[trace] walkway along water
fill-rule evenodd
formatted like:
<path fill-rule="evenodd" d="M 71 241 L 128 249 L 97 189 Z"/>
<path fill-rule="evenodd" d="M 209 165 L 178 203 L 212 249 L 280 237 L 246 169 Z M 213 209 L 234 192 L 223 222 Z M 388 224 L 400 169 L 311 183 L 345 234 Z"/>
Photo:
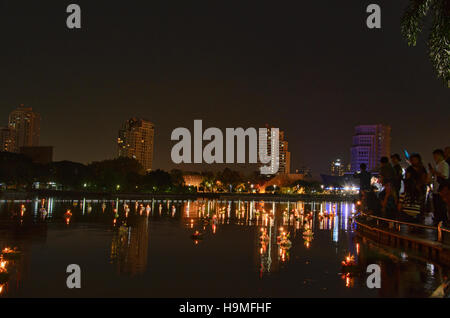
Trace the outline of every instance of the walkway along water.
<path fill-rule="evenodd" d="M 412 250 L 428 259 L 439 263 L 448 266 L 450 265 L 450 229 L 440 226 L 432 226 L 412 223 L 385 218 L 372 215 L 361 212 L 355 219 L 357 226 L 357 232 L 360 236 L 367 237 L 379 243 L 410 250 Z"/>

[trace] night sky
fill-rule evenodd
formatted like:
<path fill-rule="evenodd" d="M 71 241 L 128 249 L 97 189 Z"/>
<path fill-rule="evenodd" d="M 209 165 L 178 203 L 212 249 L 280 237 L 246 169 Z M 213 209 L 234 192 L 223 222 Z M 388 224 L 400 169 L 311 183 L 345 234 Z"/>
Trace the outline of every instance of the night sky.
<path fill-rule="evenodd" d="M 263 127 L 267 122 L 285 131 L 292 155 L 292 169 L 305 165 L 310 166 L 315 174 L 328 171 L 329 162 L 339 156 L 348 161 L 354 125 L 383 123 L 392 125 L 392 151 L 400 153 L 404 147 L 410 152 L 419 152 L 430 162 L 432 149 L 450 145 L 450 92 L 436 76 L 428 59 L 425 43 L 427 33 L 421 35 L 417 48 L 409 48 L 400 33 L 400 18 L 408 1 L 355 0 L 347 1 L 201 1 L 195 0 L 173 1 L 108 1 L 98 0 L 44 1 L 0 0 L 0 126 L 6 126 L 8 113 L 21 103 L 30 106 L 41 114 L 41 145 L 54 145 L 55 159 L 87 162 L 115 157 L 117 132 L 124 120 L 134 116 L 150 119 L 156 126 L 154 168 L 170 169 L 176 167 L 170 160 L 171 145 L 170 134 L 177 127 L 193 128 L 193 119 L 203 119 L 205 127 Z M 382 30 L 369 30 L 366 26 L 366 5 L 377 2 L 382 8 Z M 69 30 L 66 26 L 66 5 L 76 3 L 82 7 L 82 30 Z"/>

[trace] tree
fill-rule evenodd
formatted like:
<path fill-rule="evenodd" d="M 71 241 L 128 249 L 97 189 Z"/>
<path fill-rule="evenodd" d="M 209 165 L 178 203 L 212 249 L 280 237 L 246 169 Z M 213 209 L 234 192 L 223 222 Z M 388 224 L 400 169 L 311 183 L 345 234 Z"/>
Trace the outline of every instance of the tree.
<path fill-rule="evenodd" d="M 9 185 L 23 186 L 30 189 L 34 180 L 35 170 L 35 166 L 32 162 L 32 160 L 25 155 L 7 152 L 0 152 L 0 183 L 5 183 Z"/>
<path fill-rule="evenodd" d="M 243 181 L 242 175 L 238 172 L 230 169 L 226 167 L 223 171 L 218 173 L 217 179 L 223 184 L 227 187 L 227 190 L 230 190 L 230 185 L 232 189 L 233 188 L 239 183 Z"/>
<path fill-rule="evenodd" d="M 92 184 L 96 186 L 98 190 L 105 191 L 112 191 L 116 190 L 127 191 L 131 191 L 135 190 L 137 180 L 139 179 L 139 175 L 142 175 L 143 169 L 139 162 L 133 158 L 120 157 L 120 158 L 91 163 L 89 166 L 92 172 Z"/>
<path fill-rule="evenodd" d="M 65 190 L 79 190 L 83 188 L 83 184 L 90 178 L 90 171 L 88 167 L 80 163 L 73 162 L 67 161 L 63 161 L 59 162 L 54 162 L 48 165 L 48 172 L 47 181 L 52 181 L 57 183 L 62 184 Z M 43 175 L 41 176 L 44 178 L 46 177 Z"/>
<path fill-rule="evenodd" d="M 152 171 L 147 174 L 143 177 L 143 187 L 145 191 L 154 192 L 171 192 L 172 182 L 171 176 L 169 173 L 159 169 L 158 170 Z"/>
<path fill-rule="evenodd" d="M 450 0 L 411 0 L 401 21 L 401 31 L 409 46 L 415 46 L 417 43 L 417 37 L 422 31 L 425 18 L 429 12 L 431 12 L 433 21 L 428 40 L 429 57 L 437 74 L 437 77 L 443 80 L 448 87 L 450 87 Z"/>
<path fill-rule="evenodd" d="M 183 187 L 185 183 L 183 176 L 183 172 L 181 170 L 177 169 L 172 169 L 170 172 L 171 179 L 174 186 L 179 187 Z"/>

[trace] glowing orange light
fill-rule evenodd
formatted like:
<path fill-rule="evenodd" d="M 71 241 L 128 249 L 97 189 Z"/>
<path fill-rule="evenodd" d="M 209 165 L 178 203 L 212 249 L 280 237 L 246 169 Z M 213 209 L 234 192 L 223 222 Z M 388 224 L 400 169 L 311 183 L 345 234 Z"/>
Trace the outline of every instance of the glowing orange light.
<path fill-rule="evenodd" d="M 2 251 L 2 253 L 6 254 L 9 253 L 13 252 L 13 250 L 11 248 L 7 247 L 5 247 Z"/>
<path fill-rule="evenodd" d="M 345 258 L 345 259 L 346 260 L 342 261 L 342 265 L 345 266 L 350 266 L 355 265 L 355 261 L 354 256 L 349 253 Z"/>

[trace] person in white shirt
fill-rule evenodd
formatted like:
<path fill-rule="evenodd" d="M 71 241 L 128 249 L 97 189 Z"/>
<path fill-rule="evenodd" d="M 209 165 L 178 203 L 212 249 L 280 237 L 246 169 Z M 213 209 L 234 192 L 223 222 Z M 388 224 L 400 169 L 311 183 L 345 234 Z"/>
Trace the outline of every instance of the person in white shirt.
<path fill-rule="evenodd" d="M 448 222 L 447 214 L 447 207 L 441 196 L 439 195 L 440 185 L 447 181 L 449 179 L 450 169 L 448 163 L 444 159 L 444 152 L 441 148 L 433 151 L 433 157 L 437 167 L 434 168 L 430 166 L 430 170 L 432 174 L 433 182 L 433 195 L 434 217 L 434 221 L 437 225 L 441 220 L 444 224 Z"/>

